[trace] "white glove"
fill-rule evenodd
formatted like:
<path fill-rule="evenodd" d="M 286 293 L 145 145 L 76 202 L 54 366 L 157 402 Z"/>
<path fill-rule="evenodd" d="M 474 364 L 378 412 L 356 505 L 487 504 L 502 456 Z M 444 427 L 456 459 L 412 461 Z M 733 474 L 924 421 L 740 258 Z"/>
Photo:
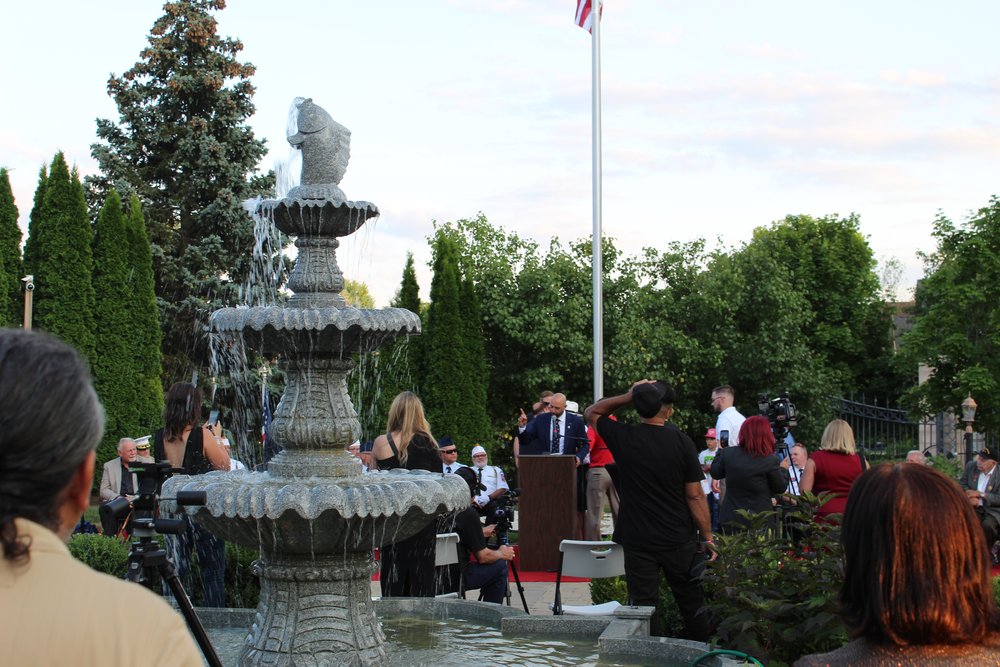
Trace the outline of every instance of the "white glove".
<path fill-rule="evenodd" d="M 476 502 L 480 507 L 484 507 L 490 500 L 489 496 L 484 494 L 476 497 Z"/>

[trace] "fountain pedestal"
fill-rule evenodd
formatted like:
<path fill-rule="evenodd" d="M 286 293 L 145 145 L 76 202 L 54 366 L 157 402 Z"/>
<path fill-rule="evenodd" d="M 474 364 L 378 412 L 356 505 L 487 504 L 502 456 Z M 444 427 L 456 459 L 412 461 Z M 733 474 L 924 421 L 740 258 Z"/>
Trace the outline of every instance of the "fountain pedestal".
<path fill-rule="evenodd" d="M 165 497 L 179 490 L 205 490 L 208 502 L 201 508 L 184 508 L 199 523 L 226 540 L 260 550 L 261 599 L 240 665 L 385 665 L 386 655 L 370 592 L 373 548 L 412 536 L 443 513 L 469 506 L 468 485 L 458 476 L 403 470 L 362 474 L 360 464 L 343 450 L 360 435 L 360 423 L 347 391 L 346 377 L 357 351 L 371 351 L 397 337 L 420 333 L 419 316 L 404 309 L 364 310 L 347 306 L 340 294 L 345 282 L 336 261 L 337 238 L 352 233 L 379 211 L 372 203 L 345 201 L 338 184 L 347 163 L 349 133 L 309 100 L 299 100 L 299 130 L 288 140 L 303 150 L 303 184 L 283 200 L 262 202 L 259 209 L 283 232 L 296 237 L 300 253 L 288 285 L 295 292 L 285 307 L 225 308 L 212 314 L 212 329 L 222 338 L 241 338 L 247 347 L 269 355 L 280 355 L 287 382 L 268 437 L 284 449 L 270 463 L 268 473 L 215 472 L 193 477 L 176 476 L 163 484 Z M 315 180 L 336 177 L 334 184 Z"/>

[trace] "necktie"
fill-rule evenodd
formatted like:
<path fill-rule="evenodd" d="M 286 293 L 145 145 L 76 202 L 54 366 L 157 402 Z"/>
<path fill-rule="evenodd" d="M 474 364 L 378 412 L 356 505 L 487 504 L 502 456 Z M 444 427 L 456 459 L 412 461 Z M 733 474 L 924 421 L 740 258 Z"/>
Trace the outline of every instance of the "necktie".
<path fill-rule="evenodd" d="M 450 465 L 446 467 L 446 473 L 451 473 L 451 467 Z"/>
<path fill-rule="evenodd" d="M 477 480 L 479 484 L 482 484 L 482 469 L 480 468 L 477 473 Z"/>
<path fill-rule="evenodd" d="M 553 417 L 553 431 L 552 440 L 549 453 L 556 454 L 560 453 L 560 432 L 559 417 Z"/>

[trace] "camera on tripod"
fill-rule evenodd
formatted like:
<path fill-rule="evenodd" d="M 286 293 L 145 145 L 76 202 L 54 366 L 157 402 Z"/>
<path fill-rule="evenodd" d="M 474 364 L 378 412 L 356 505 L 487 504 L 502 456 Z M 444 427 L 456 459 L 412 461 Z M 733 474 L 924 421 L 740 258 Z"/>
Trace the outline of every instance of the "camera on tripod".
<path fill-rule="evenodd" d="M 776 439 L 782 440 L 787 432 L 798 425 L 799 415 L 786 390 L 774 399 L 769 399 L 768 394 L 759 394 L 757 401 L 759 414 L 768 418 L 771 427 Z"/>
<path fill-rule="evenodd" d="M 497 507 L 494 512 L 494 518 L 496 521 L 496 530 L 498 534 L 506 534 L 509 530 L 514 518 L 515 512 L 514 508 L 522 491 L 519 487 L 514 489 L 508 490 L 493 500 Z"/>

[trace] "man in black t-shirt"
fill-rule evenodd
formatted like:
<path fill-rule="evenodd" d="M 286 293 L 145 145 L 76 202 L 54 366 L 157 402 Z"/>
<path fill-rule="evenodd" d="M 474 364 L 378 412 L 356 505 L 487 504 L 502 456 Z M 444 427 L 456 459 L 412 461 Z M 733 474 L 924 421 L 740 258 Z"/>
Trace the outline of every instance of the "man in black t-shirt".
<path fill-rule="evenodd" d="M 672 414 L 675 392 L 667 382 L 646 380 L 635 383 L 629 393 L 599 400 L 585 412 L 587 422 L 604 440 L 618 465 L 621 502 L 613 540 L 624 547 L 626 576 L 630 605 L 655 606 L 659 603 L 659 576 L 661 569 L 673 593 L 684 621 L 684 638 L 706 642 L 709 637 L 709 624 L 705 615 L 698 613 L 705 601 L 700 582 L 691 573 L 704 557 L 704 548 L 699 546 L 699 538 L 710 546 L 712 538 L 707 502 L 701 486 L 704 475 L 699 464 L 697 450 L 691 439 L 667 421 Z M 614 412 L 631 403 L 642 418 L 641 424 L 624 424 L 607 418 Z M 664 632 L 659 611 L 651 619 L 651 634 L 661 636 Z"/>
<path fill-rule="evenodd" d="M 470 487 L 470 506 L 457 513 L 454 519 L 453 531 L 459 535 L 460 557 L 462 569 L 463 589 L 468 590 L 480 589 L 484 601 L 498 604 L 502 602 L 507 591 L 508 573 L 507 561 L 514 560 L 514 549 L 507 545 L 500 545 L 498 549 L 491 549 L 486 547 L 486 538 L 492 536 L 496 525 L 482 526 L 477 509 L 471 505 L 472 499 L 486 488 L 478 482 L 476 473 L 466 466 L 453 473 L 463 478 Z"/>

